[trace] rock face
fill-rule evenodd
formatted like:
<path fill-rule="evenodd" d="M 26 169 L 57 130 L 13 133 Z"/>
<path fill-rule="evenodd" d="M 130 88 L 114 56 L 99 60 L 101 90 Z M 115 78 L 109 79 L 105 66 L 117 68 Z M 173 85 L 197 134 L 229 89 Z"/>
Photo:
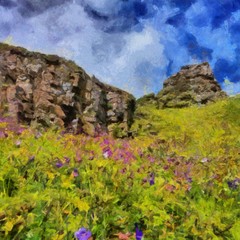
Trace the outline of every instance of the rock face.
<path fill-rule="evenodd" d="M 47 127 L 55 126 L 64 127 L 70 131 L 77 133 L 83 132 L 93 136 L 97 131 L 112 132 L 116 126 L 123 131 L 127 132 L 133 120 L 133 115 L 135 107 L 135 100 L 133 96 L 126 92 L 106 84 L 104 84 L 94 77 L 90 77 L 81 67 L 77 66 L 74 62 L 66 60 L 55 55 L 47 55 L 34 52 L 30 52 L 23 48 L 15 47 L 0 43 L 0 115 L 7 115 L 13 118 L 16 122 L 20 122 Z"/>
<path fill-rule="evenodd" d="M 167 79 L 164 83 L 163 88 L 157 95 L 157 101 L 160 108 L 178 108 L 185 107 L 189 106 L 193 104 L 205 104 L 209 102 L 213 102 L 218 99 L 226 97 L 226 93 L 222 91 L 220 86 L 217 82 L 211 69 L 209 63 L 205 62 L 201 64 L 192 65 L 188 65 L 181 68 L 180 72 L 179 72 Z"/>

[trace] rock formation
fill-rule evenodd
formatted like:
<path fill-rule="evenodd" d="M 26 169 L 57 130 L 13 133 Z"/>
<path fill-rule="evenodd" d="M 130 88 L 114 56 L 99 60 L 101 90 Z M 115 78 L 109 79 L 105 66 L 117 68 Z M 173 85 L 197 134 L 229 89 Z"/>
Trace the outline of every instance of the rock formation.
<path fill-rule="evenodd" d="M 220 86 L 216 80 L 212 71 L 208 63 L 206 62 L 201 64 L 189 65 L 182 67 L 180 71 L 172 76 L 166 80 L 163 85 L 163 89 L 157 94 L 157 103 L 160 108 L 178 108 L 185 107 L 189 106 L 193 104 L 205 104 L 209 102 L 213 102 L 218 99 L 226 97 L 226 93 L 222 91 Z"/>
<path fill-rule="evenodd" d="M 75 132 L 82 132 L 93 135 L 98 131 L 111 132 L 116 128 L 127 132 L 133 120 L 133 116 L 135 105 L 135 100 L 133 96 L 126 92 L 119 89 L 103 83 L 94 77 L 90 77 L 81 67 L 77 66 L 74 62 L 66 60 L 55 55 L 47 55 L 35 52 L 30 52 L 23 48 L 11 46 L 0 43 L 0 115 L 7 115 L 19 122 L 47 127 L 53 126 L 64 127 L 70 131 Z"/>
<path fill-rule="evenodd" d="M 137 99 L 136 104 L 142 106 L 140 105 L 152 104 L 156 105 L 157 101 L 157 98 L 155 94 L 154 93 L 151 93 L 147 94 Z"/>

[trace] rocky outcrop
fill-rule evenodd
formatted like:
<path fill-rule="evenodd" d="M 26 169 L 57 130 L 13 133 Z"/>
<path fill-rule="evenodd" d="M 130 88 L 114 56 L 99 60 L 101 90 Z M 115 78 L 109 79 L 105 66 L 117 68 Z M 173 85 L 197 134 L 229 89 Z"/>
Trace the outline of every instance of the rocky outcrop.
<path fill-rule="evenodd" d="M 135 100 L 133 96 L 126 92 L 112 86 L 100 82 L 97 78 L 89 76 L 81 67 L 77 66 L 74 62 L 66 60 L 55 55 L 47 55 L 28 51 L 23 48 L 10 46 L 0 43 L 0 115 L 7 115 L 13 118 L 16 122 L 20 122 L 47 127 L 55 126 L 64 127 L 68 130 L 76 133 L 82 132 L 93 135 L 98 131 L 109 132 L 113 132 L 116 127 L 122 131 L 127 132 L 133 120 L 133 116 L 135 105 Z"/>
<path fill-rule="evenodd" d="M 210 66 L 207 62 L 201 64 L 189 65 L 182 67 L 180 71 L 166 80 L 163 85 L 163 89 L 157 94 L 157 101 L 160 108 L 176 108 L 187 107 L 193 104 L 205 104 L 209 102 L 213 102 L 218 99 L 226 97 L 226 93 L 222 91 L 220 86 L 216 80 Z"/>
<path fill-rule="evenodd" d="M 137 99 L 136 103 L 138 104 L 136 105 L 143 106 L 141 105 L 151 104 L 156 105 L 157 101 L 157 98 L 155 94 L 154 93 L 150 93 L 150 94 L 145 95 Z"/>

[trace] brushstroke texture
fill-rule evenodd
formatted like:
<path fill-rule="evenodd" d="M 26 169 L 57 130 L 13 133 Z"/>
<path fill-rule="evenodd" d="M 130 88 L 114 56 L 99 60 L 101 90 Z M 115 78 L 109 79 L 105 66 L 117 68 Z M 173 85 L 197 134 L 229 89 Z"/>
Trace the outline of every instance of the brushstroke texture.
<path fill-rule="evenodd" d="M 230 80 L 235 93 L 240 92 L 239 83 L 240 70 L 239 65 L 240 41 L 240 0 L 230 0 L 215 1 L 201 0 L 118 0 L 61 0 L 57 1 L 51 0 L 0 0 L 0 42 L 11 36 L 13 44 L 48 53 L 55 53 L 75 61 L 89 72 L 95 75 L 101 80 L 115 85 L 131 92 L 137 97 L 149 92 L 157 92 L 161 89 L 164 79 L 176 72 L 184 65 L 208 61 L 213 69 L 216 76 L 223 88 L 228 89 L 224 82 L 226 78 Z"/>

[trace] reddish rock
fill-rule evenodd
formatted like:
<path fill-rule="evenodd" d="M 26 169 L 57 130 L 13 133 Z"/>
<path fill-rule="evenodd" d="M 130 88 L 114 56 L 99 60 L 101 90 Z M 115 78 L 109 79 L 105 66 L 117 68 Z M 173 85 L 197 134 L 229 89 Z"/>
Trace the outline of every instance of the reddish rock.
<path fill-rule="evenodd" d="M 81 67 L 77 66 L 74 62 L 66 60 L 55 55 L 47 55 L 35 52 L 30 52 L 23 48 L 11 46 L 0 43 L 0 114 L 9 116 L 19 122 L 47 127 L 55 126 L 60 127 L 64 127 L 73 132 L 78 132 L 82 131 L 88 134 L 94 135 L 98 131 L 112 131 L 114 125 L 121 127 L 123 131 L 128 131 L 133 119 L 133 114 L 135 106 L 135 99 L 131 94 L 109 85 L 100 82 L 97 78 L 89 76 Z"/>

